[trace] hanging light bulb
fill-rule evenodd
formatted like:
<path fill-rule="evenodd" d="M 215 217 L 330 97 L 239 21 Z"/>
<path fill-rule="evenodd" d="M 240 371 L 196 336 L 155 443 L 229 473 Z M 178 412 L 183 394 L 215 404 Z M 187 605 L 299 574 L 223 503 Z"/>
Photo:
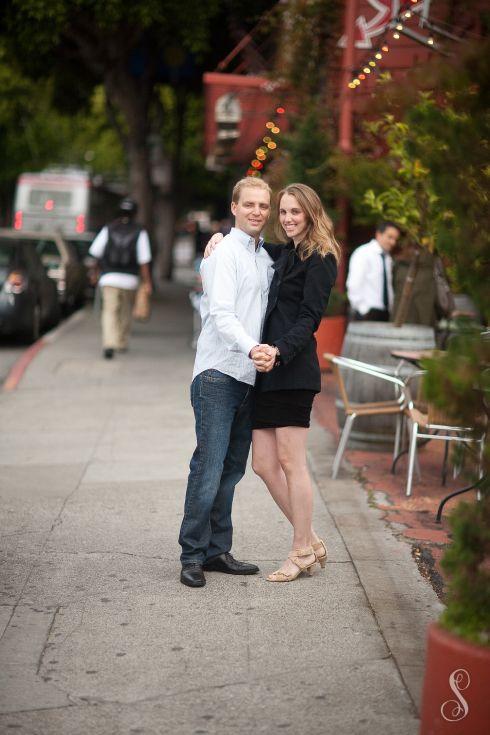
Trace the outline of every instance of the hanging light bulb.
<path fill-rule="evenodd" d="M 269 149 L 273 150 L 277 148 L 277 144 L 273 141 L 271 141 L 271 142 L 267 144 Z"/>
<path fill-rule="evenodd" d="M 396 30 L 398 31 L 402 31 L 403 29 L 403 25 L 400 23 L 399 22 L 396 26 Z"/>
<path fill-rule="evenodd" d="M 353 83 L 356 85 L 354 86 L 359 86 L 361 83 L 359 79 L 355 79 Z"/>
<path fill-rule="evenodd" d="M 370 74 L 371 73 L 371 69 L 367 66 L 363 68 L 363 72 L 366 74 Z"/>
<path fill-rule="evenodd" d="M 284 114 L 285 112 L 285 108 L 281 106 L 280 106 L 276 108 L 277 115 L 278 114 Z"/>
<path fill-rule="evenodd" d="M 369 66 L 374 67 L 376 66 L 376 62 L 372 60 L 370 61 L 369 62 Z"/>
<path fill-rule="evenodd" d="M 396 33 L 393 33 L 393 38 L 397 40 L 401 37 L 400 36 L 398 32 L 394 32 Z"/>
<path fill-rule="evenodd" d="M 388 53 L 389 52 L 389 48 L 387 44 L 383 45 L 381 50 L 385 53 Z"/>
<path fill-rule="evenodd" d="M 355 89 L 356 87 L 356 85 L 353 80 L 352 82 L 349 82 L 348 87 L 352 89 Z"/>
<path fill-rule="evenodd" d="M 271 128 L 271 132 L 274 134 L 276 134 L 280 133 L 280 128 L 278 126 L 274 126 Z"/>
<path fill-rule="evenodd" d="M 382 54 L 379 52 L 378 51 L 375 55 L 375 58 L 379 60 L 383 59 L 382 58 Z"/>
<path fill-rule="evenodd" d="M 270 142 L 271 140 L 270 136 L 266 136 L 263 138 L 263 142 L 266 144 Z"/>
<path fill-rule="evenodd" d="M 266 123 L 266 128 L 271 129 L 274 127 L 274 123 L 270 121 Z"/>
<path fill-rule="evenodd" d="M 360 73 L 358 76 L 358 79 L 362 80 L 366 79 L 366 75 L 364 73 Z"/>
<path fill-rule="evenodd" d="M 404 17 L 407 19 L 411 18 L 412 14 L 410 10 L 409 10 L 405 12 Z"/>
<path fill-rule="evenodd" d="M 427 44 L 432 46 L 433 44 L 434 46 L 434 40 L 432 36 L 428 38 L 427 43 Z"/>

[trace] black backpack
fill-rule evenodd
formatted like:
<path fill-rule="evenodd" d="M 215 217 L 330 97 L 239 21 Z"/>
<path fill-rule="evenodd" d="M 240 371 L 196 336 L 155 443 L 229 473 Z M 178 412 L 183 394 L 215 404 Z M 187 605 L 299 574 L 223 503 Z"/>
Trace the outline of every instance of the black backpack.
<path fill-rule="evenodd" d="M 126 223 L 120 221 L 116 221 L 108 226 L 108 239 L 102 259 L 102 269 L 104 273 L 111 272 L 125 273 L 138 275 L 139 271 L 139 266 L 137 258 L 137 242 L 142 229 L 139 225 L 130 222 Z"/>

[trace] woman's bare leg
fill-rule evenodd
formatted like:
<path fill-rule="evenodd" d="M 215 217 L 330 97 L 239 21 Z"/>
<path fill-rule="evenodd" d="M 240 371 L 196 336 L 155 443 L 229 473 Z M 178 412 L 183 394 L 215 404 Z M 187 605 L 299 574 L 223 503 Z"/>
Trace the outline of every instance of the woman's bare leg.
<path fill-rule="evenodd" d="M 306 452 L 306 444 L 308 429 L 300 427 L 284 427 L 276 429 L 276 435 L 277 449 L 279 462 L 284 472 L 289 490 L 290 509 L 292 516 L 294 532 L 293 548 L 302 548 L 311 544 L 311 527 L 313 507 L 313 491 L 307 465 Z"/>
<path fill-rule="evenodd" d="M 279 460 L 276 433 L 276 429 L 253 430 L 252 451 L 252 465 L 254 470 L 264 481 L 272 497 L 287 519 L 293 524 L 293 515 L 291 506 L 290 493 L 285 473 Z M 319 538 L 312 527 L 310 529 L 310 538 L 307 545 L 318 542 Z"/>

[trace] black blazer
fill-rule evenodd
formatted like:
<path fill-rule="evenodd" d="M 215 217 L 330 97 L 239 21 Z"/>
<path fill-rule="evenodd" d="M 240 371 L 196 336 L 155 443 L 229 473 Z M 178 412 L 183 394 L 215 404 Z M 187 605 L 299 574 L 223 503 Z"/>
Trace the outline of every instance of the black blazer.
<path fill-rule="evenodd" d="M 303 261 L 298 257 L 293 242 L 283 245 L 263 244 L 265 248 L 274 261 L 273 267 L 275 271 L 270 289 L 261 342 L 275 345 L 280 349 L 281 363 L 270 372 L 257 374 L 256 387 L 259 391 L 266 391 L 292 389 L 312 390 L 318 393 L 321 389 L 321 375 L 316 350 L 316 342 L 314 334 L 318 328 L 328 302 L 329 296 L 337 275 L 337 266 L 334 257 L 330 254 L 325 257 L 315 253 Z"/>

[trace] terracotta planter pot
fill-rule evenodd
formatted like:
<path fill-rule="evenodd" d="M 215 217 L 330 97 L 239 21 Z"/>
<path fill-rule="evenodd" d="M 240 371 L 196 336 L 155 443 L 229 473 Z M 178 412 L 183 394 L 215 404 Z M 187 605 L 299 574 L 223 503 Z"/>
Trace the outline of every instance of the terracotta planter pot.
<path fill-rule="evenodd" d="M 321 370 L 326 370 L 330 368 L 330 364 L 324 359 L 323 354 L 329 352 L 340 356 L 342 348 L 347 322 L 346 316 L 334 316 L 332 317 L 323 317 L 318 330 L 315 335 L 317 343 L 317 353 Z"/>
<path fill-rule="evenodd" d="M 429 626 L 426 665 L 423 690 L 420 735 L 487 735 L 489 731 L 490 709 L 489 683 L 490 679 L 490 648 L 469 643 L 450 633 L 434 623 Z"/>

